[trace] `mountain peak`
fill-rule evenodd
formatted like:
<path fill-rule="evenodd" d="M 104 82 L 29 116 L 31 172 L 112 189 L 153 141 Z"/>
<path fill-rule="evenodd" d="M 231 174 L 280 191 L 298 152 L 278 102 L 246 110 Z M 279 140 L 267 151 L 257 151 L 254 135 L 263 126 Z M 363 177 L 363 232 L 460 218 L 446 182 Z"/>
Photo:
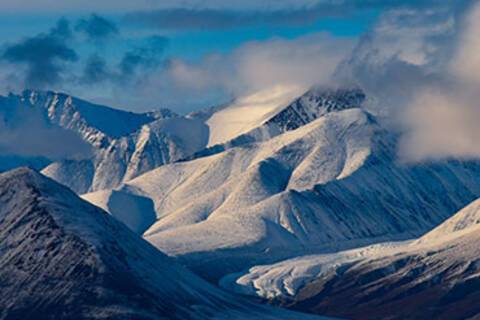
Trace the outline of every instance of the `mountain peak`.
<path fill-rule="evenodd" d="M 35 170 L 28 167 L 20 167 L 7 172 L 0 175 L 0 191 L 8 186 L 17 186 L 17 189 L 20 185 L 28 187 L 33 187 L 39 189 L 47 184 L 51 184 L 56 185 L 57 183 L 51 179 L 41 174 Z"/>
<path fill-rule="evenodd" d="M 366 96 L 362 90 L 357 88 L 336 88 L 314 87 L 296 99 L 290 104 L 266 122 L 266 124 L 274 124 L 279 127 L 283 131 L 288 131 L 296 129 L 320 117 L 332 112 L 361 107 L 365 100 Z"/>

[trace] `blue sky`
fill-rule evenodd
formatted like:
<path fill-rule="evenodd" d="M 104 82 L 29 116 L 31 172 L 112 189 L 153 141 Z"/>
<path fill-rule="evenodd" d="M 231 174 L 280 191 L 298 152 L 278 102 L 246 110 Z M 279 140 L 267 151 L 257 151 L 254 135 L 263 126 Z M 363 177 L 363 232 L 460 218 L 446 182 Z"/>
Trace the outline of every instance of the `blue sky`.
<path fill-rule="evenodd" d="M 117 24 L 122 32 L 127 35 L 127 44 L 123 38 L 109 44 L 122 48 L 137 42 L 141 42 L 143 38 L 155 34 L 167 36 L 170 40 L 164 54 L 168 56 L 194 60 L 208 54 L 220 52 L 225 53 L 249 41 L 260 41 L 275 37 L 290 39 L 311 33 L 322 32 L 328 32 L 340 37 L 351 37 L 363 34 L 372 26 L 381 13 L 380 9 L 369 9 L 356 12 L 344 17 L 326 17 L 308 25 L 280 26 L 263 25 L 245 26 L 223 30 L 149 30 L 144 27 L 132 25 L 124 22 L 121 14 L 114 14 L 107 12 L 104 16 Z M 73 14 L 69 12 L 41 12 L 37 14 L 25 12 L 20 12 L 16 14 L 0 14 L 0 38 L 5 42 L 11 42 L 48 30 L 59 19 L 63 17 L 73 21 L 89 14 Z"/>
<path fill-rule="evenodd" d="M 328 32 L 340 37 L 352 37 L 362 35 L 376 21 L 380 11 L 371 10 L 362 12 L 351 15 L 347 18 L 324 18 L 311 25 L 303 26 L 283 26 L 277 27 L 267 26 L 243 27 L 231 30 L 195 31 L 180 32 L 175 34 L 170 35 L 171 41 L 167 53 L 174 56 L 181 56 L 187 58 L 197 58 L 202 55 L 208 54 L 212 52 L 227 52 L 239 46 L 243 43 L 250 41 L 259 41 L 266 40 L 273 37 L 280 37 L 288 39 L 292 39 L 306 34 L 320 32 Z"/>
<path fill-rule="evenodd" d="M 221 103 L 235 97 L 278 84 L 295 84 L 305 86 L 325 81 L 342 59 L 346 59 L 363 35 L 370 33 L 386 13 L 395 10 L 427 12 L 426 8 L 439 8 L 438 4 L 453 3 L 452 0 L 387 0 L 263 0 L 181 0 L 98 0 L 87 5 L 82 0 L 1 0 L 0 8 L 0 93 L 28 88 L 63 91 L 95 101 L 133 110 L 144 110 L 160 107 L 171 107 L 180 112 L 186 112 L 207 105 Z"/>

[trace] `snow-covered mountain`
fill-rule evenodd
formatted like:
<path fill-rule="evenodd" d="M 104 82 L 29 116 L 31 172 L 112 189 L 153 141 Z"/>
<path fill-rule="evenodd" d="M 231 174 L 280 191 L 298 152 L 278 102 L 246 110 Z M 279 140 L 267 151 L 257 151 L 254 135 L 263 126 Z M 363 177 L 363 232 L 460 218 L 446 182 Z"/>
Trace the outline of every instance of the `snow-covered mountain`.
<path fill-rule="evenodd" d="M 255 304 L 243 298 L 226 293 L 202 280 L 170 259 L 102 210 L 82 200 L 72 191 L 34 171 L 22 168 L 0 175 L 0 286 L 2 290 L 0 297 L 0 319 L 203 319 L 318 319 L 314 317 Z"/>
<path fill-rule="evenodd" d="M 299 88 L 290 88 L 276 87 L 242 99 L 219 110 L 215 109 L 212 110 L 207 122 L 211 131 L 220 132 L 222 139 L 211 139 L 208 147 L 185 159 L 189 160 L 218 153 L 234 147 L 249 143 L 266 141 L 285 132 L 299 128 L 330 112 L 361 107 L 366 98 L 363 92 L 359 89 L 334 89 L 322 87 L 315 87 L 292 99 L 293 94 L 298 93 Z M 193 117 L 199 117 L 198 112 Z M 205 113 L 199 113 L 204 117 Z"/>
<path fill-rule="evenodd" d="M 304 93 L 304 89 L 297 87 L 293 87 L 277 86 L 236 100 L 220 109 L 214 109 L 212 114 L 208 118 L 206 122 L 210 130 L 208 147 L 224 143 L 261 126 L 276 114 L 286 107 L 296 98 Z"/>
<path fill-rule="evenodd" d="M 319 118 L 294 130 L 288 130 L 265 141 L 244 144 L 212 155 L 160 167 L 127 182 L 120 188 L 121 192 L 152 199 L 155 212 L 146 212 L 148 216 L 156 215 L 158 220 L 144 234 L 146 239 L 162 250 L 177 257 L 204 276 L 216 278 L 228 272 L 238 271 L 255 264 L 270 262 L 302 254 L 352 248 L 371 243 L 416 237 L 436 226 L 471 201 L 480 196 L 480 163 L 453 161 L 411 165 L 397 163 L 395 155 L 395 136 L 382 128 L 371 114 L 350 104 L 323 110 L 324 104 L 317 104 Z M 97 201 L 108 203 L 109 199 L 92 196 Z M 365 97 L 353 94 L 353 101 L 360 101 Z M 107 208 L 114 215 L 114 208 Z"/>
<path fill-rule="evenodd" d="M 435 229 L 415 241 L 400 243 L 381 244 L 333 254 L 301 257 L 270 265 L 253 267 L 247 273 L 230 275 L 221 281 L 224 286 L 240 293 L 260 296 L 295 309 L 355 319 L 477 319 L 480 315 L 480 307 L 477 302 L 480 297 L 480 249 L 478 245 L 480 238 L 480 200 L 476 200 Z"/>
<path fill-rule="evenodd" d="M 0 112 L 7 121 L 24 121 L 21 117 L 13 119 L 12 114 L 23 110 L 25 115 L 36 113 L 45 118 L 47 125 L 59 127 L 77 134 L 92 147 L 93 155 L 79 159 L 61 159 L 45 168 L 43 173 L 68 186 L 79 193 L 115 187 L 121 183 L 159 166 L 185 157 L 205 147 L 208 140 L 208 128 L 203 122 L 178 116 L 166 109 L 140 114 L 123 111 L 89 103 L 65 94 L 50 92 L 43 92 L 27 90 L 20 95 L 11 95 L 0 98 Z M 12 159 L 10 166 L 3 166 L 7 169 L 16 165 L 30 164 L 29 162 Z M 46 160 L 33 167 L 39 168 L 48 164 Z"/>
<path fill-rule="evenodd" d="M 30 126 L 26 118 L 35 115 L 47 126 L 60 128 L 78 136 L 91 147 L 93 155 L 78 157 L 67 157 L 53 160 L 46 157 L 26 157 L 0 149 L 0 170 L 6 170 L 22 165 L 26 165 L 39 169 L 44 169 L 43 173 L 68 186 L 79 194 L 117 187 L 122 183 L 162 165 L 184 159 L 196 158 L 248 142 L 267 140 L 281 133 L 309 122 L 338 105 L 356 105 L 356 91 L 341 91 L 322 89 L 313 89 L 304 94 L 301 88 L 275 87 L 250 96 L 238 99 L 226 105 L 193 113 L 186 116 L 179 116 L 167 109 L 142 114 L 129 112 L 98 105 L 62 93 L 26 90 L 20 95 L 11 94 L 6 97 L 0 97 L 0 114 L 5 122 L 14 125 Z M 66 143 L 60 140 L 59 145 Z"/>

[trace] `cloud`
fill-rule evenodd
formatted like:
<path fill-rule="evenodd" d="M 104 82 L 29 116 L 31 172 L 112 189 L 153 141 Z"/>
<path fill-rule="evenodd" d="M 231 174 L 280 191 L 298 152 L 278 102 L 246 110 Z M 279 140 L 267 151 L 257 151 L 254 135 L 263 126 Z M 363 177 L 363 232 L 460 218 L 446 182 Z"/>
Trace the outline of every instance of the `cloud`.
<path fill-rule="evenodd" d="M 168 44 L 168 39 L 161 36 L 148 36 L 131 41 L 130 47 L 115 53 L 120 57 L 117 61 L 106 58 L 106 53 L 110 48 L 103 46 L 105 39 L 118 35 L 121 42 L 126 39 L 112 22 L 100 16 L 94 14 L 84 18 L 77 20 L 75 28 L 71 29 L 69 21 L 62 18 L 47 32 L 41 33 L 35 36 L 25 38 L 15 43 L 6 43 L 0 52 L 1 84 L 3 92 L 16 91 L 21 91 L 26 88 L 71 91 L 78 93 L 90 90 L 96 85 L 102 84 L 102 89 L 108 89 L 114 86 L 127 86 L 132 82 L 137 82 L 137 75 L 140 71 L 153 72 L 162 62 L 164 50 Z M 87 44 L 79 35 L 85 36 L 90 40 L 96 45 Z"/>
<path fill-rule="evenodd" d="M 121 61 L 119 65 L 120 72 L 122 77 L 127 77 L 131 76 L 135 74 L 138 68 L 155 68 L 161 61 L 163 57 L 163 53 L 165 49 L 168 44 L 168 38 L 160 36 L 150 36 L 144 45 L 133 49 L 126 52 Z"/>
<path fill-rule="evenodd" d="M 391 10 L 383 14 L 375 28 L 361 39 L 349 59 L 336 72 L 337 81 L 359 85 L 366 90 L 371 98 L 367 107 L 382 118 L 384 124 L 400 133 L 398 154 L 400 159 L 406 161 L 421 161 L 440 158 L 468 158 L 480 156 L 480 149 L 477 142 L 480 137 L 480 131 L 475 123 L 480 117 L 480 95 L 477 88 L 480 84 L 480 61 L 478 57 L 480 24 L 480 6 L 471 1 L 458 1 L 455 6 L 437 8 L 429 10 Z"/>
<path fill-rule="evenodd" d="M 118 35 L 119 31 L 116 25 L 112 22 L 100 16 L 95 14 L 91 14 L 88 18 L 83 18 L 78 21 L 74 29 L 78 32 L 84 33 L 90 40 L 95 41 L 101 41 L 115 35 Z"/>
<path fill-rule="evenodd" d="M 415 97 L 414 101 L 408 107 L 404 115 L 405 129 L 400 145 L 399 154 L 406 161 L 422 161 L 426 159 L 447 158 L 478 158 L 480 154 L 480 129 L 477 122 L 480 118 L 479 94 L 475 92 L 469 92 L 469 89 L 449 86 L 443 87 L 439 86 L 421 90 Z"/>
<path fill-rule="evenodd" d="M 334 7 L 321 7 L 314 8 L 290 9 L 271 11 L 243 11 L 208 9 L 193 9 L 181 8 L 167 9 L 130 13 L 126 15 L 125 20 L 130 23 L 152 27 L 160 29 L 183 30 L 208 30 L 237 28 L 247 26 L 270 25 L 305 25 L 312 24 L 320 18 L 331 15 L 337 15 L 341 13 Z"/>
<path fill-rule="evenodd" d="M 107 80 L 111 78 L 112 76 L 111 72 L 108 67 L 106 60 L 98 54 L 91 54 L 86 61 L 84 66 L 83 73 L 80 77 L 79 82 L 82 84 L 96 84 Z"/>
<path fill-rule="evenodd" d="M 51 160 L 64 159 L 76 159 L 89 157 L 92 153 L 91 147 L 72 131 L 65 130 L 59 127 L 50 126 L 45 120 L 44 115 L 34 109 L 24 106 L 20 106 L 13 109 L 6 107 L 0 108 L 0 152 L 6 154 L 31 157 L 44 157 Z M 3 104 L 2 97 L 0 97 L 0 105 Z"/>
<path fill-rule="evenodd" d="M 249 0 L 200 0 L 139 0 L 135 1 L 127 0 L 98 0 L 88 3 L 88 10 L 98 12 L 122 12 L 134 10 L 176 9 L 180 8 L 189 9 L 238 10 L 275 11 L 289 9 L 307 8 L 312 7 L 321 6 L 326 9 L 333 8 L 389 8 L 408 5 L 415 6 L 435 5 L 454 1 L 448 0 L 360 0 L 356 1 L 348 0 L 287 0 L 275 1 L 271 0 L 267 1 Z M 0 11 L 5 12 L 54 12 L 59 13 L 72 12 L 76 13 L 85 11 L 85 1 L 81 0 L 57 1 L 59 0 L 2 0 L 0 3 Z"/>
<path fill-rule="evenodd" d="M 199 61 L 189 62 L 177 59 L 169 60 L 154 72 L 144 74 L 141 82 L 133 89 L 138 91 L 135 95 L 130 94 L 122 101 L 130 101 L 130 105 L 145 106 L 154 106 L 160 103 L 181 112 L 191 111 L 207 105 L 214 104 L 247 94 L 279 85 L 307 87 L 317 83 L 327 83 L 339 62 L 348 54 L 354 44 L 354 40 L 345 38 L 339 39 L 325 33 L 317 33 L 291 40 L 279 38 L 258 42 L 248 42 L 229 53 L 209 55 Z M 141 97 L 143 101 L 131 101 L 136 97 Z M 126 94 L 126 90 L 117 94 Z"/>
<path fill-rule="evenodd" d="M 266 8 L 260 5 L 240 6 L 230 3 L 230 7 L 225 7 L 214 1 L 203 2 L 203 6 L 185 6 L 165 8 L 154 10 L 138 11 L 129 13 L 125 16 L 125 20 L 130 23 L 166 30 L 208 30 L 238 28 L 238 27 L 267 25 L 274 26 L 287 26 L 310 25 L 325 17 L 344 17 L 358 10 L 371 9 L 408 8 L 412 7 L 421 8 L 436 5 L 444 5 L 452 2 L 448 0 L 439 1 L 433 0 L 402 1 L 398 0 L 386 1 L 375 0 L 355 1 L 331 1 L 292 2 L 287 1 L 288 6 L 276 7 L 271 4 Z"/>
<path fill-rule="evenodd" d="M 46 86 L 55 84 L 62 80 L 62 72 L 67 63 L 78 61 L 77 53 L 67 44 L 71 33 L 68 22 L 62 18 L 48 33 L 42 33 L 33 37 L 26 38 L 19 42 L 13 44 L 7 45 L 1 54 L 0 59 L 11 64 L 25 68 L 24 86 L 35 88 L 42 88 Z"/>
<path fill-rule="evenodd" d="M 160 36 L 150 36 L 142 44 L 125 52 L 117 65 L 109 64 L 104 57 L 96 53 L 89 56 L 83 65 L 83 70 L 77 82 L 81 86 L 96 86 L 99 84 L 106 86 L 119 86 L 123 91 L 125 86 L 129 87 L 139 81 L 140 73 L 142 71 L 142 78 L 149 73 L 155 72 L 159 66 L 163 61 L 163 53 L 168 43 L 168 39 Z"/>
<path fill-rule="evenodd" d="M 442 157 L 467 158 L 480 158 L 480 127 L 478 123 L 480 116 L 480 93 L 478 89 L 480 85 L 480 59 L 478 54 L 480 47 L 480 40 L 477 36 L 480 32 L 480 4 L 475 4 L 467 13 L 459 28 L 458 38 L 447 46 L 455 45 L 450 58 L 445 64 L 445 69 L 438 75 L 441 80 L 432 85 L 426 86 L 417 91 L 411 104 L 407 108 L 403 119 L 407 132 L 402 141 L 401 152 L 409 159 L 416 161 L 425 159 Z"/>

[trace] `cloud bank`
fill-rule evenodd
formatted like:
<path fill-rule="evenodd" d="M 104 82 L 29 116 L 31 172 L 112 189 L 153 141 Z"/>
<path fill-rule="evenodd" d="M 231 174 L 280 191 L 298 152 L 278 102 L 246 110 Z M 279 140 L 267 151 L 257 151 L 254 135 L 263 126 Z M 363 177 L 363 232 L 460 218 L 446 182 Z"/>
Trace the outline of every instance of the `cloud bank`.
<path fill-rule="evenodd" d="M 441 5 L 430 10 L 398 9 L 385 12 L 375 27 L 367 34 L 363 36 L 349 58 L 338 69 L 336 75 L 338 81 L 352 85 L 358 85 L 365 89 L 371 98 L 368 108 L 383 118 L 384 123 L 400 133 L 399 158 L 404 161 L 423 161 L 441 158 L 471 158 L 480 156 L 480 149 L 477 142 L 480 135 L 479 127 L 475 123 L 480 117 L 480 96 L 477 92 L 480 84 L 480 61 L 478 54 L 480 47 L 480 6 L 477 1 L 459 1 L 452 5 Z"/>
<path fill-rule="evenodd" d="M 13 155 L 27 157 L 44 157 L 51 160 L 66 159 L 78 159 L 90 157 L 92 151 L 90 145 L 85 142 L 76 133 L 58 127 L 49 125 L 42 114 L 37 110 L 21 105 L 15 105 L 14 108 L 5 104 L 7 102 L 0 96 L 0 154 Z"/>
<path fill-rule="evenodd" d="M 88 11 L 107 12 L 122 12 L 136 10 L 163 10 L 180 9 L 195 10 L 200 9 L 226 11 L 233 10 L 256 11 L 283 11 L 287 9 L 301 9 L 307 8 L 318 9 L 320 8 L 327 12 L 331 11 L 336 13 L 340 11 L 370 8 L 376 8 L 385 9 L 397 7 L 413 6 L 417 7 L 422 6 L 429 6 L 448 3 L 452 3 L 456 0 L 360 0 L 356 1 L 346 0 L 292 0 L 270 1 L 246 0 L 231 0 L 227 1 L 219 0 L 139 0 L 135 1 L 127 0 L 97 0 L 88 4 Z M 0 3 L 0 9 L 4 12 L 52 12 L 63 13 L 68 12 L 85 13 L 85 1 L 79 0 L 60 1 L 56 0 L 2 0 Z"/>
<path fill-rule="evenodd" d="M 125 18 L 127 22 L 156 28 L 162 30 L 211 30 L 268 25 L 269 26 L 289 26 L 310 25 L 326 17 L 346 17 L 356 11 L 372 9 L 382 10 L 394 8 L 424 8 L 436 5 L 444 5 L 453 1 L 449 0 L 426 0 L 406 1 L 395 0 L 385 1 L 379 0 L 345 1 L 323 0 L 325 1 L 278 1 L 282 6 L 263 6 L 257 3 L 253 5 L 247 1 L 242 6 L 239 2 L 235 3 L 229 2 L 227 7 L 220 5 L 219 1 L 207 1 L 203 3 L 201 8 L 187 3 L 179 6 L 133 12 L 127 14 Z"/>
<path fill-rule="evenodd" d="M 410 159 L 419 160 L 441 157 L 470 158 L 478 158 L 480 154 L 480 127 L 477 123 L 480 119 L 480 61 L 479 53 L 480 45 L 480 4 L 475 4 L 468 12 L 459 27 L 459 34 L 454 43 L 456 44 L 448 60 L 445 64 L 445 68 L 438 76 L 440 80 L 418 91 L 415 95 L 413 101 L 407 108 L 404 120 L 407 128 L 401 149 Z"/>
<path fill-rule="evenodd" d="M 195 63 L 190 63 L 180 60 L 169 60 L 161 68 L 141 80 L 137 85 L 142 97 L 149 97 L 152 105 L 157 101 L 163 101 L 168 106 L 172 106 L 178 111 L 185 112 L 232 99 L 233 98 L 279 85 L 308 87 L 317 83 L 328 83 L 339 62 L 343 60 L 350 51 L 354 44 L 352 39 L 337 39 L 326 33 L 318 33 L 290 40 L 275 38 L 267 41 L 247 43 L 227 54 L 216 54 L 210 55 Z"/>

